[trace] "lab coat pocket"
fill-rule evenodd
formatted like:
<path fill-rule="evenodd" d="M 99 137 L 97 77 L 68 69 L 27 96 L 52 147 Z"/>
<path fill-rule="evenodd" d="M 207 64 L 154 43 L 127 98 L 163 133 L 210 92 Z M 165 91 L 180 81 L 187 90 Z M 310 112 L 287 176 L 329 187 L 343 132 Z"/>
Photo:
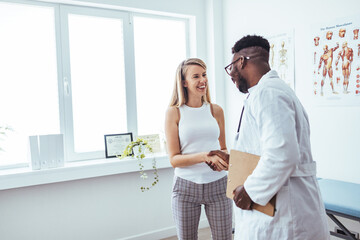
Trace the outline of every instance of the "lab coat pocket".
<path fill-rule="evenodd" d="M 275 217 L 278 218 L 278 221 L 286 225 L 290 222 L 291 222 L 291 206 L 289 186 L 282 186 L 277 194 L 276 201 L 276 207 Z"/>

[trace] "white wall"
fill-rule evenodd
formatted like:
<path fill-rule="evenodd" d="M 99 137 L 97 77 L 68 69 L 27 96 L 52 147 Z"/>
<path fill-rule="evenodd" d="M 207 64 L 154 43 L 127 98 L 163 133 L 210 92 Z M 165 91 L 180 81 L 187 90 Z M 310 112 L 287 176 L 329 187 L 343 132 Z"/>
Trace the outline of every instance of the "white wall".
<path fill-rule="evenodd" d="M 311 45 L 313 41 L 310 32 L 313 24 L 334 20 L 344 17 L 360 15 L 360 4 L 358 0 L 345 0 L 340 3 L 336 0 L 320 1 L 307 0 L 299 1 L 274 0 L 270 1 L 264 0 L 249 1 L 239 0 L 225 0 L 224 5 L 224 32 L 225 58 L 229 63 L 231 59 L 231 48 L 238 39 L 247 34 L 267 35 L 273 33 L 280 33 L 285 30 L 294 29 L 295 33 L 295 69 L 296 93 L 308 112 L 311 128 L 312 151 L 314 159 L 318 164 L 318 177 L 342 180 L 356 183 L 360 183 L 360 158 L 359 143 L 360 129 L 359 125 L 360 119 L 360 106 L 314 106 L 311 101 L 312 86 L 311 73 L 307 64 L 311 58 Z M 227 93 L 226 104 L 227 135 L 230 147 L 236 129 L 242 105 L 242 98 L 228 77 L 225 88 Z"/>
<path fill-rule="evenodd" d="M 73 181 L 0 191 L 0 239 L 13 240 L 29 239 L 46 240 L 78 240 L 82 239 L 93 240 L 112 240 L 135 236 L 139 234 L 149 234 L 155 231 L 167 233 L 174 232 L 170 203 L 173 169 L 159 169 L 160 180 L 159 184 L 148 192 L 143 193 L 139 190 L 142 183 L 138 173 L 123 174 Z M 152 173 L 148 172 L 150 178 Z M 142 239 L 152 239 L 148 237 Z"/>
<path fill-rule="evenodd" d="M 275 0 L 255 0 L 251 1 L 239 0 L 225 0 L 223 9 L 224 21 L 224 34 L 225 60 L 230 63 L 231 57 L 231 48 L 238 39 L 247 34 L 268 35 L 272 33 L 279 33 L 291 29 L 295 30 L 295 69 L 296 93 L 308 112 L 311 128 L 312 151 L 314 159 L 318 165 L 318 177 L 327 178 L 360 183 L 360 153 L 359 148 L 360 124 L 360 106 L 332 106 L 322 107 L 312 105 L 311 100 L 312 87 L 311 72 L 308 67 L 308 63 L 311 58 L 311 45 L 313 41 L 310 33 L 312 25 L 351 16 L 360 15 L 360 2 L 356 0 L 344 0 L 340 2 L 335 0 L 319 1 L 307 0 L 297 1 Z M 239 119 L 243 97 L 228 78 L 225 88 L 226 94 L 226 105 L 227 137 L 230 149 Z M 360 227 L 358 222 L 343 220 L 350 229 L 360 232 Z M 330 221 L 330 228 L 334 230 L 334 224 Z"/>

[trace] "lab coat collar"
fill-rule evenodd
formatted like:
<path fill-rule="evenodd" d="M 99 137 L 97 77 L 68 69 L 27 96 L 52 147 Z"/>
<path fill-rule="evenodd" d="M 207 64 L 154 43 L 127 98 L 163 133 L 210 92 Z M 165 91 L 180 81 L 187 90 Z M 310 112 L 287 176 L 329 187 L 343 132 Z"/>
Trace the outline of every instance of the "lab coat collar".
<path fill-rule="evenodd" d="M 272 78 L 279 78 L 278 73 L 274 70 L 270 70 L 270 71 L 263 75 L 262 77 L 256 85 L 248 89 L 249 94 L 255 90 L 258 85 L 264 83 L 265 81 L 265 79 Z"/>

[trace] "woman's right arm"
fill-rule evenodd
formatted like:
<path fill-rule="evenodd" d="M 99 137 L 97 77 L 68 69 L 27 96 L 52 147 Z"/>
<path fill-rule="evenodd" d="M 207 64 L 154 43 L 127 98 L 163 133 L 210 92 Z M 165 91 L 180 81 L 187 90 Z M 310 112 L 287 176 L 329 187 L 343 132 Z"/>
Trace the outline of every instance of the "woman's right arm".
<path fill-rule="evenodd" d="M 177 107 L 169 107 L 166 113 L 165 126 L 165 132 L 167 143 L 168 152 L 170 160 L 171 165 L 175 168 L 176 167 L 181 167 L 190 166 L 198 163 L 205 162 L 209 161 L 208 153 L 204 152 L 197 153 L 191 154 L 181 154 L 180 147 L 178 127 L 179 122 L 180 118 Z"/>

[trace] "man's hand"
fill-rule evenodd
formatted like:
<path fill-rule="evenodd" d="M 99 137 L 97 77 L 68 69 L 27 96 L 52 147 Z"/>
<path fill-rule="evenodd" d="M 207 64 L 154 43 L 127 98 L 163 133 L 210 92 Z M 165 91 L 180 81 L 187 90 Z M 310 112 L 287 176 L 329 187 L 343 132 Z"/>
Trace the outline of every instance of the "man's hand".
<path fill-rule="evenodd" d="M 239 186 L 233 191 L 234 195 L 233 199 L 237 207 L 238 207 L 244 210 L 252 210 L 253 201 L 251 199 L 247 193 L 244 187 L 245 186 Z"/>
<path fill-rule="evenodd" d="M 229 154 L 226 153 L 220 150 L 212 150 L 214 151 L 210 151 L 208 155 L 209 156 L 213 156 L 215 155 L 223 159 L 226 163 L 227 164 L 229 164 Z"/>
<path fill-rule="evenodd" d="M 207 165 L 214 171 L 218 171 L 218 168 L 217 170 L 216 165 L 211 162 L 206 162 Z"/>
<path fill-rule="evenodd" d="M 217 171 L 228 170 L 229 156 L 228 154 L 220 150 L 213 150 L 215 151 L 210 151 L 207 155 L 207 156 L 209 159 L 210 160 L 206 162 L 207 164 L 212 170 Z"/>

